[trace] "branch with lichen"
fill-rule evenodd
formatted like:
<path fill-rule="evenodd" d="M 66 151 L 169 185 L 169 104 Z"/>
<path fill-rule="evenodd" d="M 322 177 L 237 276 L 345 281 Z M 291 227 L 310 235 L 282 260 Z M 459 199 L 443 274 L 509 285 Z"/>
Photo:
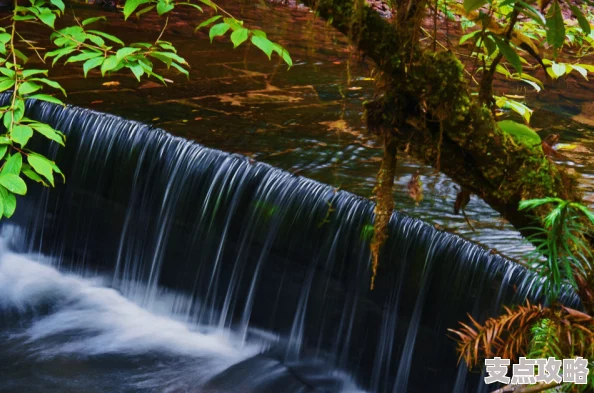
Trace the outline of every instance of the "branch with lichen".
<path fill-rule="evenodd" d="M 305 0 L 321 17 L 326 19 L 337 29 L 352 39 L 361 52 L 375 62 L 382 75 L 385 90 L 380 98 L 366 104 L 366 115 L 368 128 L 381 134 L 385 129 L 390 131 L 399 150 L 404 150 L 429 165 L 436 166 L 441 128 L 443 132 L 439 155 L 448 159 L 441 159 L 440 170 L 466 189 L 482 198 L 513 225 L 525 234 L 531 234 L 524 228 L 542 225 L 539 219 L 518 210 L 518 201 L 554 195 L 574 202 L 582 199 L 577 186 L 577 176 L 566 172 L 547 158 L 540 146 L 529 146 L 515 141 L 498 127 L 490 109 L 473 98 L 464 74 L 464 68 L 455 54 L 444 50 L 435 52 L 410 39 L 415 34 L 404 26 L 397 26 L 385 20 L 369 7 L 355 8 L 355 0 Z M 361 22 L 356 24 L 348 23 L 355 18 Z M 417 24 L 411 23 L 412 28 L 417 28 Z"/>

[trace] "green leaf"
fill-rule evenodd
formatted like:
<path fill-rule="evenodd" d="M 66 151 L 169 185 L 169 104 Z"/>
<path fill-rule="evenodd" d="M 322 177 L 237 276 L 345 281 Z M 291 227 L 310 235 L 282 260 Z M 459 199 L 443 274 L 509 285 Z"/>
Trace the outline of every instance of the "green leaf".
<path fill-rule="evenodd" d="M 105 20 L 107 19 L 103 16 L 99 17 L 96 17 L 88 18 L 84 20 L 83 20 L 81 24 L 84 26 L 91 24 L 100 20 Z"/>
<path fill-rule="evenodd" d="M 3 207 L 3 215 L 9 219 L 14 213 L 16 209 L 16 199 L 15 195 L 10 192 L 5 188 L 0 186 L 0 198 L 2 199 Z"/>
<path fill-rule="evenodd" d="M 104 76 L 106 72 L 110 71 L 114 69 L 118 66 L 118 59 L 114 56 L 108 56 L 103 62 L 101 68 L 101 72 L 102 76 Z"/>
<path fill-rule="evenodd" d="M 579 8 L 574 5 L 568 4 L 572 12 L 572 13 L 576 18 L 577 19 L 581 29 L 586 35 L 590 35 L 591 31 L 591 27 L 590 24 L 584 15 Z"/>
<path fill-rule="evenodd" d="M 0 145 L 0 159 L 2 159 L 6 153 L 7 152 L 8 146 L 6 145 Z"/>
<path fill-rule="evenodd" d="M 30 125 L 36 131 L 44 136 L 49 139 L 56 142 L 64 147 L 64 139 L 65 139 L 64 135 L 53 128 L 47 124 L 43 123 L 37 123 L 37 122 Z"/>
<path fill-rule="evenodd" d="M 27 69 L 29 70 L 24 70 L 22 71 L 22 75 L 24 78 L 28 78 L 35 75 L 42 74 L 47 76 L 48 72 L 47 70 L 31 69 Z"/>
<path fill-rule="evenodd" d="M 30 99 L 35 99 L 49 102 L 64 106 L 65 104 L 59 99 L 53 96 L 45 94 L 37 94 L 27 97 Z"/>
<path fill-rule="evenodd" d="M 266 38 L 257 36 L 252 36 L 251 38 L 251 42 L 257 47 L 265 53 L 268 57 L 270 60 L 273 49 L 273 44 L 271 41 Z"/>
<path fill-rule="evenodd" d="M 189 72 L 181 66 L 174 62 L 172 62 L 171 65 L 172 66 L 177 69 L 187 77 L 189 78 Z"/>
<path fill-rule="evenodd" d="M 587 81 L 588 79 L 588 72 L 584 67 L 577 65 L 572 65 L 572 68 L 582 75 Z"/>
<path fill-rule="evenodd" d="M 464 0 L 464 1 L 463 5 L 466 12 L 469 13 L 481 7 L 486 4 L 487 4 L 487 0 Z"/>
<path fill-rule="evenodd" d="M 56 19 L 56 15 L 54 13 L 50 12 L 45 12 L 47 13 L 39 13 L 37 16 L 43 23 L 52 28 L 54 28 L 54 24 Z"/>
<path fill-rule="evenodd" d="M 35 83 L 30 81 L 26 81 L 20 85 L 18 89 L 18 93 L 22 95 L 26 95 L 34 92 L 42 88 L 41 87 L 41 86 Z"/>
<path fill-rule="evenodd" d="M 28 57 L 23 53 L 19 50 L 15 48 L 14 50 L 14 54 L 24 63 L 27 63 L 28 61 Z"/>
<path fill-rule="evenodd" d="M 25 109 L 25 103 L 23 99 L 17 96 L 16 100 L 14 102 L 14 111 L 13 109 L 14 122 L 16 123 L 18 122 L 23 118 Z"/>
<path fill-rule="evenodd" d="M 537 9 L 531 5 L 526 3 L 526 2 L 520 0 L 516 3 L 522 6 L 521 11 L 524 14 L 533 20 L 538 24 L 543 27 L 546 27 L 546 19 Z"/>
<path fill-rule="evenodd" d="M 243 21 L 238 20 L 232 17 L 228 17 L 230 18 L 224 18 L 224 22 L 228 24 L 231 28 L 232 30 L 236 30 L 242 28 L 243 28 Z"/>
<path fill-rule="evenodd" d="M 120 62 L 126 57 L 130 55 L 139 51 L 141 49 L 137 48 L 126 47 L 119 49 L 116 53 L 116 58 L 118 63 Z"/>
<path fill-rule="evenodd" d="M 204 12 L 203 11 L 202 7 L 198 6 L 198 5 L 187 2 L 181 2 L 176 4 L 181 5 L 183 5 L 190 6 L 200 11 L 200 12 Z"/>
<path fill-rule="evenodd" d="M 11 145 L 12 143 L 12 142 L 8 137 L 4 136 L 0 136 L 0 145 Z"/>
<path fill-rule="evenodd" d="M 460 38 L 459 45 L 463 45 L 464 43 L 470 39 L 472 39 L 478 34 L 482 33 L 482 31 L 481 30 L 477 30 L 470 33 L 464 35 Z"/>
<path fill-rule="evenodd" d="M 64 175 L 56 164 L 52 161 L 50 161 L 48 160 L 50 164 L 51 165 L 54 172 L 60 174 L 64 182 L 65 182 L 65 177 Z"/>
<path fill-rule="evenodd" d="M 15 71 L 7 68 L 5 67 L 0 67 L 0 73 L 8 77 L 9 78 L 14 79 L 15 75 Z"/>
<path fill-rule="evenodd" d="M 508 134 L 512 136 L 519 141 L 530 146 L 541 145 L 541 138 L 536 132 L 526 125 L 509 120 L 504 120 L 497 123 L 501 130 Z"/>
<path fill-rule="evenodd" d="M 126 1 L 123 12 L 126 20 L 140 5 L 148 3 L 148 0 L 126 0 Z"/>
<path fill-rule="evenodd" d="M 0 92 L 7 90 L 13 87 L 15 83 L 15 81 L 13 80 L 4 80 L 0 81 Z"/>
<path fill-rule="evenodd" d="M 124 42 L 118 38 L 112 35 L 101 31 L 93 30 L 88 30 L 87 33 L 90 33 L 98 35 L 115 43 L 119 44 L 123 46 L 124 44 Z"/>
<path fill-rule="evenodd" d="M 55 89 L 60 90 L 66 97 L 66 92 L 63 88 L 58 82 L 45 78 L 32 78 L 31 81 L 35 81 L 43 83 Z"/>
<path fill-rule="evenodd" d="M 488 36 L 484 37 L 483 43 L 485 47 L 487 50 L 488 55 L 490 56 L 497 50 L 497 46 L 495 41 L 491 36 L 487 35 Z"/>
<path fill-rule="evenodd" d="M 566 65 L 562 63 L 552 63 L 551 67 L 547 67 L 547 73 L 554 79 L 556 79 L 560 77 L 565 75 L 566 71 Z"/>
<path fill-rule="evenodd" d="M 506 107 L 511 109 L 522 116 L 526 122 L 527 123 L 529 123 L 532 114 L 532 110 L 531 110 L 525 105 L 513 100 L 507 100 L 506 105 Z"/>
<path fill-rule="evenodd" d="M 170 52 L 151 52 L 150 55 L 157 58 L 162 59 L 159 57 L 163 57 L 177 62 L 181 64 L 187 64 L 186 60 L 178 55 L 174 53 Z"/>
<path fill-rule="evenodd" d="M 584 64 L 578 64 L 576 65 L 585 69 L 589 72 L 594 72 L 594 65 Z M 575 64 L 574 66 L 576 66 Z"/>
<path fill-rule="evenodd" d="M 50 57 L 54 57 L 54 59 L 51 65 L 55 65 L 56 63 L 60 58 L 73 52 L 78 49 L 74 46 L 68 46 L 70 47 L 66 47 L 62 48 L 49 52 L 46 53 L 45 58 Z"/>
<path fill-rule="evenodd" d="M 102 64 L 105 59 L 102 57 L 97 57 L 99 58 L 94 58 L 87 61 L 83 64 L 83 70 L 85 78 L 87 77 L 88 72 L 92 69 L 97 67 Z"/>
<path fill-rule="evenodd" d="M 177 53 L 177 50 L 171 43 L 163 41 L 159 41 L 158 43 L 161 48 L 168 50 L 172 52 Z"/>
<path fill-rule="evenodd" d="M 548 11 L 546 16 L 547 36 L 547 42 L 554 47 L 552 48 L 558 49 L 562 47 L 565 39 L 565 27 L 562 12 L 558 2 L 558 0 L 554 0 Z"/>
<path fill-rule="evenodd" d="M 214 10 L 217 11 L 218 8 L 215 3 L 214 3 L 210 0 L 198 0 L 201 2 L 206 5 L 210 7 Z"/>
<path fill-rule="evenodd" d="M 530 80 L 525 79 L 521 79 L 521 81 L 530 85 L 538 92 L 540 92 L 542 89 L 539 84 L 536 83 Z"/>
<path fill-rule="evenodd" d="M 506 59 L 516 70 L 520 75 L 522 72 L 522 64 L 520 58 L 514 49 L 510 46 L 508 42 L 498 37 L 494 37 L 495 41 L 500 52 Z"/>
<path fill-rule="evenodd" d="M 521 75 L 517 74 L 513 74 L 514 79 L 521 80 L 527 83 L 530 81 L 537 85 L 539 87 L 535 90 L 539 91 L 544 88 L 543 82 L 539 80 L 539 79 L 528 74 L 525 73 Z"/>
<path fill-rule="evenodd" d="M 27 191 L 26 183 L 18 176 L 14 174 L 6 174 L 2 173 L 0 176 L 0 185 L 4 186 L 7 189 L 11 192 L 20 195 L 25 195 Z"/>
<path fill-rule="evenodd" d="M 61 0 L 50 0 L 51 4 L 52 4 L 57 7 L 60 11 L 64 12 L 65 6 L 63 1 Z"/>
<path fill-rule="evenodd" d="M 2 196 L 0 192 L 0 216 L 1 218 L 4 214 L 4 198 L 3 200 Z M 8 195 L 8 192 L 7 193 Z"/>
<path fill-rule="evenodd" d="M 294 64 L 293 63 L 288 51 L 281 46 L 273 42 L 272 47 L 273 45 L 273 50 L 284 60 L 286 64 L 290 67 Z"/>
<path fill-rule="evenodd" d="M 20 173 L 22 166 L 22 154 L 18 152 L 8 158 L 4 164 L 0 173 L 3 174 L 13 174 L 17 175 Z"/>
<path fill-rule="evenodd" d="M 252 35 L 259 37 L 266 38 L 267 38 L 267 36 L 265 32 L 261 30 L 256 29 L 251 31 Z"/>
<path fill-rule="evenodd" d="M 196 27 L 195 31 L 201 28 L 209 25 L 216 21 L 222 17 L 221 15 L 217 15 L 213 17 L 212 17 L 201 23 Z M 9 38 L 10 40 L 10 36 L 8 33 Z"/>
<path fill-rule="evenodd" d="M 248 29 L 244 28 L 239 28 L 241 29 L 236 30 L 232 33 L 230 37 L 233 44 L 234 44 L 234 48 L 236 48 L 248 39 Z"/>
<path fill-rule="evenodd" d="M 27 158 L 28 162 L 35 171 L 46 178 L 53 187 L 54 185 L 54 180 L 52 162 L 46 158 L 40 155 L 32 153 Z"/>
<path fill-rule="evenodd" d="M 142 76 L 144 73 L 145 72 L 143 67 L 139 64 L 137 63 L 135 63 L 128 66 L 128 67 L 133 73 L 137 79 L 139 81 L 140 81 Z"/>
<path fill-rule="evenodd" d="M 33 129 L 28 126 L 19 124 L 14 126 L 11 132 L 11 137 L 13 141 L 21 145 L 21 147 L 25 146 L 28 141 L 33 135 Z"/>
<path fill-rule="evenodd" d="M 162 0 L 163 1 L 159 1 L 156 8 L 158 15 L 162 15 L 174 9 L 174 5 Z"/>
<path fill-rule="evenodd" d="M 136 13 L 136 17 L 139 18 L 140 16 L 141 15 L 150 11 L 156 7 L 155 5 L 150 5 L 152 6 L 145 7 L 145 8 L 141 10 Z"/>
<path fill-rule="evenodd" d="M 23 165 L 22 172 L 22 173 L 30 179 L 36 182 L 38 182 L 44 185 L 44 186 L 48 186 L 44 179 L 35 172 L 27 165 Z"/>
<path fill-rule="evenodd" d="M 18 21 L 27 21 L 36 19 L 37 18 L 33 15 L 15 15 L 14 17 L 13 15 L 13 20 Z"/>
<path fill-rule="evenodd" d="M 72 56 L 66 60 L 65 64 L 74 62 L 85 61 L 89 59 L 95 58 L 98 57 L 103 56 L 103 53 L 99 51 L 94 51 L 86 50 L 81 53 L 77 55 L 73 56 Z"/>
<path fill-rule="evenodd" d="M 230 26 L 226 23 L 220 23 L 211 27 L 210 32 L 209 30 L 209 35 L 211 42 L 213 41 L 214 37 L 221 36 L 225 34 L 230 28 Z"/>
<path fill-rule="evenodd" d="M 103 48 L 105 47 L 105 41 L 100 37 L 96 35 L 92 34 L 86 34 L 87 37 L 91 42 L 100 47 Z"/>

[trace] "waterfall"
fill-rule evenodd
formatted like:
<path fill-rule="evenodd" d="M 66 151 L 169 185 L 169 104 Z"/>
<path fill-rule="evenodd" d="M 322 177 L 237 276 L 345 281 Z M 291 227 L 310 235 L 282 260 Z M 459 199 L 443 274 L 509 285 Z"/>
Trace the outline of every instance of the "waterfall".
<path fill-rule="evenodd" d="M 39 140 L 36 148 L 55 158 L 68 180 L 51 190 L 31 184 L 29 195 L 19 199 L 15 217 L 3 225 L 7 246 L 13 252 L 46 262 L 38 266 L 23 262 L 35 274 L 53 277 L 48 290 L 10 304 L 22 304 L 69 290 L 57 313 L 71 318 L 58 320 L 48 309 L 27 314 L 29 319 L 42 318 L 29 331 L 28 341 L 36 334 L 62 337 L 59 348 L 88 348 L 88 356 L 99 356 L 98 350 L 112 347 L 129 355 L 135 346 L 154 345 L 152 355 L 158 358 L 161 329 L 170 345 L 180 346 L 183 357 L 200 351 L 200 367 L 213 370 L 190 382 L 209 392 L 260 392 L 353 391 L 355 385 L 370 392 L 472 392 L 485 390 L 479 375 L 458 367 L 454 343 L 446 334 L 470 313 L 480 321 L 499 312 L 501 304 L 525 299 L 529 285 L 525 271 L 506 259 L 457 236 L 437 230 L 422 221 L 395 212 L 390 222 L 388 239 L 382 251 L 376 289 L 369 292 L 369 245 L 373 222 L 373 204 L 368 200 L 240 156 L 211 149 L 143 124 L 84 109 L 32 101 L 27 109 L 29 117 L 48 123 L 67 134 L 67 148 L 58 148 Z M 76 332 L 78 311 L 100 298 L 103 311 L 120 315 L 119 303 L 134 315 L 122 318 L 141 336 L 121 337 L 124 328 L 108 325 L 110 335 L 71 342 L 67 337 L 70 328 Z M 0 276 L 12 283 L 15 254 L 6 254 Z M 188 367 L 169 367 L 171 381 L 193 374 Z M 222 354 L 213 366 L 207 361 L 209 350 Z M 83 320 L 92 325 L 93 315 L 87 311 Z M 201 326 L 201 332 L 188 331 L 185 326 Z M 138 324 L 151 324 L 147 334 Z M 172 316 L 168 321 L 149 313 Z M 65 319 L 75 326 L 57 326 Z M 92 277 L 103 277 L 100 286 Z M 77 326 L 88 331 L 91 326 Z"/>

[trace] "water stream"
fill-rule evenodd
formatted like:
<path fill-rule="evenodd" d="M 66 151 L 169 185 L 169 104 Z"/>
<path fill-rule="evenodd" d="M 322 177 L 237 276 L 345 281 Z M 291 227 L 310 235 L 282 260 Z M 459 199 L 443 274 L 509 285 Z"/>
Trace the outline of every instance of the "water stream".
<path fill-rule="evenodd" d="M 354 194 L 238 156 L 214 150 L 139 123 L 82 109 L 36 103 L 29 108 L 27 116 L 47 122 L 68 134 L 67 148 L 47 150 L 69 176 L 68 181 L 52 190 L 34 186 L 19 202 L 19 214 L 3 226 L 4 245 L 0 259 L 0 338 L 3 349 L 0 370 L 0 392 L 66 392 L 70 391 L 259 393 L 266 392 L 421 392 L 432 391 L 455 392 L 486 391 L 477 375 L 457 368 L 454 346 L 446 332 L 470 311 L 479 320 L 497 312 L 501 302 L 522 301 L 534 282 L 521 268 L 490 251 L 410 217 L 395 213 L 390 224 L 390 236 L 382 254 L 377 290 L 369 291 L 369 245 L 373 203 Z"/>
<path fill-rule="evenodd" d="M 403 155 L 399 169 L 399 184 L 403 190 L 411 173 L 420 170 L 427 199 L 416 207 L 402 191 L 397 194 L 398 205 L 432 224 L 397 212 L 392 218 L 375 291 L 369 292 L 369 257 L 373 204 L 368 200 L 378 164 L 379 149 L 361 125 L 361 101 L 373 97 L 369 64 L 350 59 L 345 39 L 299 10 L 288 11 L 262 2 L 232 2 L 226 7 L 256 26 L 262 6 L 269 11 L 266 29 L 292 51 L 297 72 L 283 70 L 256 55 L 214 47 L 191 35 L 187 16 L 174 14 L 168 36 L 194 66 L 190 84 L 172 74 L 174 89 L 136 84 L 132 78 L 116 73 L 117 88 L 104 87 L 96 74 L 85 80 L 72 77 L 72 69 L 54 71 L 71 93 L 67 101 L 159 125 L 178 136 L 141 123 L 78 108 L 65 109 L 38 103 L 29 108 L 28 116 L 48 122 L 69 135 L 66 149 L 38 145 L 57 161 L 69 180 L 50 191 L 33 185 L 11 221 L 3 223 L 0 256 L 0 393 L 76 393 L 81 392 L 166 393 L 447 392 L 488 392 L 478 373 L 458 366 L 454 343 L 446 333 L 470 312 L 479 321 L 498 312 L 501 304 L 524 300 L 535 282 L 522 268 L 487 249 L 433 226 L 446 227 L 517 257 L 527 250 L 516 233 L 482 202 L 473 198 L 466 211 L 477 232 L 471 231 L 462 217 L 451 213 L 456 190 L 451 181 Z M 592 149 L 591 128 L 564 123 L 564 139 Z M 584 190 L 592 192 L 593 167 L 586 156 L 573 156 L 571 164 L 585 175 Z M 120 27 L 130 40 L 158 27 L 151 18 Z M 560 124 L 559 108 L 535 119 L 536 128 Z M 98 11 L 76 7 L 77 16 L 102 14 Z"/>

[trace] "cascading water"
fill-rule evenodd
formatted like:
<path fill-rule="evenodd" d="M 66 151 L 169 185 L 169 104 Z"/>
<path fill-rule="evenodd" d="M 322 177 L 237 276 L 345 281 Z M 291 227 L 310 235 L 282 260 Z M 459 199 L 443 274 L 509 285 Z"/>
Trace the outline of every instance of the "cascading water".
<path fill-rule="evenodd" d="M 373 392 L 467 392 L 486 391 L 478 376 L 456 366 L 454 344 L 445 333 L 470 311 L 480 320 L 497 312 L 501 303 L 525 298 L 526 274 L 514 264 L 467 241 L 399 213 L 392 216 L 388 241 L 383 251 L 376 291 L 369 292 L 369 241 L 372 233 L 373 205 L 368 200 L 242 157 L 212 150 L 145 125 L 78 108 L 66 108 L 38 102 L 28 108 L 28 116 L 51 124 L 68 135 L 67 148 L 49 150 L 67 176 L 67 183 L 49 191 L 32 185 L 28 196 L 20 199 L 16 217 L 4 226 L 5 249 L 0 262 L 0 392 L 189 392 L 246 393 L 349 392 L 361 389 Z"/>

